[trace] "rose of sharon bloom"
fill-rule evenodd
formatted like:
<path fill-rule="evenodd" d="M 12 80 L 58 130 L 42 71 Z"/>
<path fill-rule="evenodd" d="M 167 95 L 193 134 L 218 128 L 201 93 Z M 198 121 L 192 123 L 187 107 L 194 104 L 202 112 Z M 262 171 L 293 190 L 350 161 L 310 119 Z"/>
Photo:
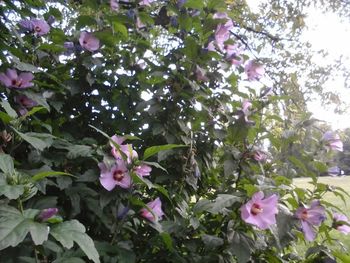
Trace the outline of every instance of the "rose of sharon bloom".
<path fill-rule="evenodd" d="M 250 224 L 254 225 L 263 230 L 276 223 L 276 215 L 278 212 L 277 203 L 278 199 L 277 195 L 274 194 L 264 199 L 264 194 L 261 190 L 253 195 L 252 199 L 240 208 L 242 220 Z"/>
<path fill-rule="evenodd" d="M 151 3 L 155 0 L 141 0 L 139 3 L 140 6 L 151 6 Z"/>
<path fill-rule="evenodd" d="M 350 223 L 349 219 L 344 215 L 339 213 L 333 213 L 333 224 L 334 228 L 346 235 L 349 233 L 350 233 Z M 341 222 L 345 222 L 349 224 L 349 225 L 346 225 Z"/>
<path fill-rule="evenodd" d="M 100 41 L 91 33 L 85 32 L 86 31 L 80 33 L 80 35 L 79 42 L 82 47 L 83 48 L 91 52 L 93 52 L 99 49 L 100 45 Z"/>
<path fill-rule="evenodd" d="M 119 9 L 119 4 L 117 0 L 110 0 L 110 8 L 114 11 L 118 11 Z"/>
<path fill-rule="evenodd" d="M 309 207 L 305 207 L 307 206 L 300 207 L 296 210 L 295 215 L 297 218 L 301 220 L 302 230 L 304 234 L 306 240 L 311 241 L 315 239 L 316 235 L 316 230 L 314 226 L 319 226 L 326 218 L 325 213 L 325 209 L 320 203 L 318 200 L 315 200 L 311 202 L 311 206 Z"/>
<path fill-rule="evenodd" d="M 242 51 L 243 53 L 244 48 L 236 44 L 232 45 L 227 45 L 225 46 L 226 54 L 226 58 L 232 65 L 236 66 L 240 66 L 244 61 L 242 57 L 241 56 Z"/>
<path fill-rule="evenodd" d="M 21 73 L 18 75 L 16 70 L 14 69 L 7 69 L 6 73 L 0 73 L 0 82 L 7 87 L 12 88 L 17 88 L 22 89 L 30 87 L 34 85 L 31 81 L 33 80 L 34 76 L 32 73 L 26 72 Z"/>
<path fill-rule="evenodd" d="M 105 189 L 109 191 L 113 189 L 117 186 L 126 189 L 131 187 L 131 178 L 127 169 L 126 164 L 123 160 L 118 159 L 114 165 L 109 169 L 108 168 L 105 163 L 100 163 L 98 164 L 101 172 L 100 177 L 100 182 Z"/>
<path fill-rule="evenodd" d="M 339 167 L 336 166 L 328 168 L 328 173 L 329 175 L 334 177 L 340 175 L 341 172 Z"/>
<path fill-rule="evenodd" d="M 48 23 L 44 20 L 40 19 L 31 19 L 29 20 L 25 19 L 27 20 L 22 20 L 19 22 L 20 26 L 30 31 L 36 32 L 35 33 L 39 36 L 41 36 L 46 34 L 50 31 L 50 27 Z"/>
<path fill-rule="evenodd" d="M 119 145 L 120 151 L 119 150 L 115 147 L 113 143 L 110 143 L 110 144 L 112 148 L 111 152 L 115 159 L 123 159 L 122 154 L 119 152 L 121 151 L 122 152 L 126 155 L 128 164 L 129 163 L 131 163 L 133 159 L 137 159 L 138 157 L 138 155 L 136 151 L 132 149 L 132 144 L 122 144 L 125 140 L 125 138 L 115 135 L 111 137 L 114 142 Z"/>
<path fill-rule="evenodd" d="M 149 176 L 151 171 L 152 171 L 152 168 L 150 166 L 143 164 L 140 165 L 135 167 L 134 166 L 134 170 L 135 174 L 139 176 L 140 177 Z"/>
<path fill-rule="evenodd" d="M 17 102 L 20 106 L 20 107 L 19 111 L 21 115 L 25 115 L 28 111 L 27 109 L 30 109 L 37 105 L 37 102 L 31 99 L 24 95 L 18 95 L 14 97 L 15 102 Z"/>
<path fill-rule="evenodd" d="M 256 150 L 253 155 L 254 160 L 258 161 L 259 162 L 263 162 L 267 160 L 267 154 L 264 152 L 260 150 Z"/>
<path fill-rule="evenodd" d="M 156 222 L 162 219 L 162 217 L 164 214 L 161 207 L 162 204 L 160 199 L 158 198 L 155 199 L 155 200 L 148 203 L 147 206 L 152 212 L 145 208 L 141 209 L 141 216 L 151 221 L 152 222 Z"/>
<path fill-rule="evenodd" d="M 248 78 L 248 80 L 252 81 L 253 80 L 258 80 L 265 74 L 265 70 L 263 65 L 260 64 L 255 61 L 251 60 L 252 61 L 248 61 L 248 62 L 245 66 L 245 72 Z"/>
<path fill-rule="evenodd" d="M 339 135 L 334 133 L 331 131 L 327 131 L 323 136 L 322 140 L 323 140 L 330 149 L 337 151 L 343 151 L 343 144 L 341 140 L 340 139 Z"/>
<path fill-rule="evenodd" d="M 46 208 L 48 209 L 43 209 L 37 217 L 38 220 L 41 221 L 45 221 L 56 215 L 58 213 L 58 209 L 56 208 Z"/>

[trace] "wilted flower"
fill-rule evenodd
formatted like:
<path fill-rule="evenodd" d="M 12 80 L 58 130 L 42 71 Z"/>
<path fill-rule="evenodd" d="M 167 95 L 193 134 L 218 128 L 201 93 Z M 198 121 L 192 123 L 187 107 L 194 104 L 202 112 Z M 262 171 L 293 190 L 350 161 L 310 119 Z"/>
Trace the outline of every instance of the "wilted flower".
<path fill-rule="evenodd" d="M 16 70 L 14 69 L 7 69 L 6 73 L 0 73 L 0 82 L 7 87 L 17 88 L 24 89 L 22 88 L 27 88 L 33 86 L 32 79 L 33 81 L 34 76 L 32 73 L 26 72 L 21 73 L 18 75 Z"/>
<path fill-rule="evenodd" d="M 333 213 L 333 224 L 334 228 L 346 235 L 349 233 L 350 233 L 350 223 L 349 219 L 344 215 L 339 213 Z M 344 224 L 343 222 L 347 223 L 348 225 Z"/>
<path fill-rule="evenodd" d="M 100 41 L 91 33 L 84 31 L 85 32 L 81 32 L 80 35 L 79 42 L 82 47 L 83 48 L 91 52 L 98 50 L 100 46 Z"/>
<path fill-rule="evenodd" d="M 109 191 L 110 191 L 116 187 L 114 186 L 119 186 L 126 189 L 131 187 L 131 178 L 129 174 L 129 172 L 124 161 L 120 159 L 118 159 L 114 165 L 109 169 L 108 168 L 105 163 L 100 163 L 98 164 L 101 172 L 100 177 L 100 182 L 105 189 Z"/>
<path fill-rule="evenodd" d="M 38 36 L 41 36 L 46 34 L 50 31 L 50 27 L 48 23 L 44 20 L 40 19 L 29 19 L 31 20 L 26 19 L 25 20 L 21 20 L 19 23 L 21 27 L 26 29 L 30 31 L 34 31 Z"/>
<path fill-rule="evenodd" d="M 31 99 L 24 95 L 18 95 L 14 97 L 15 102 L 17 102 L 20 106 L 20 107 L 19 111 L 22 116 L 28 112 L 27 108 L 28 109 L 32 108 L 37 105 L 37 102 Z"/>
<path fill-rule="evenodd" d="M 310 208 L 305 206 L 301 207 L 300 207 L 296 210 L 295 215 L 297 218 L 301 220 L 302 229 L 306 240 L 311 241 L 315 239 L 316 235 L 316 230 L 314 226 L 319 226 L 326 218 L 325 213 L 325 209 L 320 203 L 318 200 L 313 200 L 311 204 Z"/>
<path fill-rule="evenodd" d="M 43 209 L 40 213 L 36 218 L 40 221 L 46 221 L 57 214 L 58 213 L 58 209 L 56 208 L 46 208 L 48 209 Z"/>
<path fill-rule="evenodd" d="M 196 68 L 196 72 L 195 70 L 197 80 L 199 81 L 203 81 L 205 82 L 209 81 L 208 77 L 206 75 L 206 70 L 205 70 L 197 65 Z"/>
<path fill-rule="evenodd" d="M 252 224 L 263 230 L 276 223 L 276 215 L 278 211 L 277 205 L 278 199 L 277 195 L 274 194 L 264 199 L 264 194 L 261 190 L 253 195 L 252 199 L 240 208 L 242 220 L 247 223 Z"/>
<path fill-rule="evenodd" d="M 252 104 L 249 100 L 244 100 L 242 103 L 242 107 L 235 113 L 238 115 L 242 118 L 243 118 L 245 123 L 250 125 L 254 125 L 255 122 L 248 119 L 248 118 L 251 114 L 251 110 Z"/>
<path fill-rule="evenodd" d="M 248 80 L 259 80 L 265 73 L 265 71 L 264 66 L 255 61 L 251 60 L 245 65 L 245 72 L 248 78 Z"/>
<path fill-rule="evenodd" d="M 329 175 L 334 177 L 340 175 L 341 171 L 339 167 L 336 166 L 328 168 L 328 173 Z"/>
<path fill-rule="evenodd" d="M 135 167 L 134 166 L 134 171 L 136 175 L 141 176 L 139 177 L 149 176 L 151 171 L 152 171 L 152 168 L 150 166 L 143 164 L 140 165 Z"/>
<path fill-rule="evenodd" d="M 327 131 L 323 136 L 322 140 L 325 142 L 326 146 L 327 146 L 331 149 L 337 151 L 343 151 L 343 144 L 341 140 L 340 139 L 339 135 L 334 133 L 331 131 Z"/>
<path fill-rule="evenodd" d="M 119 4 L 117 0 L 110 0 L 110 8 L 114 11 L 118 11 L 119 9 Z"/>
<path fill-rule="evenodd" d="M 141 216 L 153 222 L 156 222 L 162 219 L 162 217 L 164 214 L 161 207 L 162 204 L 160 199 L 158 198 L 155 199 L 155 200 L 148 203 L 147 206 L 152 212 L 145 208 L 141 209 Z"/>

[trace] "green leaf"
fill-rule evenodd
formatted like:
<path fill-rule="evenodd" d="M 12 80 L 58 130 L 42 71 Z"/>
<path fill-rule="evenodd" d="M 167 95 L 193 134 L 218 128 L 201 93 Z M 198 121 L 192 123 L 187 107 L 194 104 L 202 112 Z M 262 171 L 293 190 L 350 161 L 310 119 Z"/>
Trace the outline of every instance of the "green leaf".
<path fill-rule="evenodd" d="M 163 241 L 166 246 L 166 247 L 169 251 L 173 251 L 174 250 L 173 245 L 172 239 L 170 235 L 168 235 L 170 234 L 166 232 L 162 232 L 161 234 L 160 232 L 160 236 L 161 236 Z"/>
<path fill-rule="evenodd" d="M 201 237 L 203 242 L 207 247 L 212 248 L 218 247 L 223 245 L 224 244 L 224 240 L 221 238 L 211 235 L 203 234 Z"/>
<path fill-rule="evenodd" d="M 126 40 L 128 37 L 128 32 L 126 27 L 124 27 L 126 26 L 118 22 L 114 21 L 113 24 L 113 28 L 115 32 L 117 32 L 121 33 L 121 34 Z"/>
<path fill-rule="evenodd" d="M 93 241 L 85 232 L 85 227 L 79 221 L 75 220 L 70 220 L 56 225 L 51 228 L 50 234 L 65 247 L 69 249 L 73 247 L 74 242 L 76 242 L 87 256 L 91 260 L 96 263 L 100 262 L 98 253 L 96 249 Z"/>
<path fill-rule="evenodd" d="M 203 9 L 204 5 L 204 1 L 200 0 L 188 0 L 184 5 L 184 7 L 192 8 L 197 9 Z"/>
<path fill-rule="evenodd" d="M 144 153 L 143 160 L 145 160 L 161 151 L 169 150 L 171 149 L 185 147 L 189 147 L 186 145 L 182 145 L 170 144 L 166 144 L 168 145 L 154 146 L 150 147 L 146 149 Z"/>
<path fill-rule="evenodd" d="M 18 131 L 14 128 L 12 126 L 12 128 L 20 137 L 29 143 L 35 148 L 41 151 L 42 151 L 46 148 L 50 147 L 53 142 L 53 140 L 51 140 L 55 137 L 50 134 L 42 133 L 23 133 Z"/>
<path fill-rule="evenodd" d="M 7 197 L 8 199 L 13 200 L 19 198 L 24 192 L 24 186 L 22 185 L 9 185 L 5 182 L 6 183 L 1 185 L 0 186 L 0 196 L 3 195 Z M 0 183 L 1 184 L 1 181 Z"/>
<path fill-rule="evenodd" d="M 193 207 L 193 211 L 197 213 L 199 212 L 206 211 L 211 213 L 214 214 L 222 213 L 226 207 L 230 207 L 231 206 L 236 202 L 240 202 L 242 198 L 233 195 L 225 194 L 219 194 L 217 198 L 213 201 L 211 201 L 204 199 L 199 200 L 195 206 Z"/>
<path fill-rule="evenodd" d="M 68 147 L 69 151 L 67 155 L 68 158 L 70 159 L 74 159 L 80 157 L 88 157 L 92 156 L 92 149 L 90 146 L 84 145 L 73 145 Z"/>
<path fill-rule="evenodd" d="M 14 169 L 14 164 L 13 160 L 11 156 L 6 154 L 0 154 L 0 169 L 5 173 L 9 174 L 13 174 L 15 170 Z"/>
<path fill-rule="evenodd" d="M 62 175 L 69 176 L 73 176 L 73 175 L 68 173 L 56 171 L 44 171 L 46 172 L 41 172 L 35 175 L 31 178 L 32 181 L 36 181 L 41 180 L 47 177 L 56 177 Z"/>
<path fill-rule="evenodd" d="M 32 210 L 34 209 L 25 210 L 23 214 L 15 208 L 5 205 L 0 205 L 0 250 L 4 249 L 10 246 L 14 247 L 21 243 L 30 231 L 34 242 L 38 245 L 43 243 L 47 238 L 48 230 L 46 225 L 37 223 L 33 221 L 35 216 L 39 213 L 39 210 Z"/>
<path fill-rule="evenodd" d="M 11 56 L 15 65 L 15 69 L 16 68 L 21 71 L 24 71 L 36 73 L 40 72 L 42 71 L 38 68 L 30 64 L 19 61 L 21 60 L 15 56 L 11 54 Z"/>
<path fill-rule="evenodd" d="M 2 100 L 0 104 L 1 104 L 1 105 L 4 109 L 8 115 L 9 116 L 14 119 L 15 118 L 19 117 L 18 116 L 16 112 L 11 106 L 8 101 L 7 101 L 3 99 Z"/>
<path fill-rule="evenodd" d="M 231 238 L 230 239 L 231 243 L 230 250 L 237 258 L 237 261 L 243 263 L 248 261 L 253 250 L 254 246 L 254 241 L 244 233 L 234 232 Z"/>
<path fill-rule="evenodd" d="M 30 222 L 29 227 L 29 231 L 31 235 L 33 241 L 35 245 L 39 245 L 44 244 L 42 243 L 48 239 L 49 230 L 49 227 L 45 224 L 43 224 L 35 222 Z"/>

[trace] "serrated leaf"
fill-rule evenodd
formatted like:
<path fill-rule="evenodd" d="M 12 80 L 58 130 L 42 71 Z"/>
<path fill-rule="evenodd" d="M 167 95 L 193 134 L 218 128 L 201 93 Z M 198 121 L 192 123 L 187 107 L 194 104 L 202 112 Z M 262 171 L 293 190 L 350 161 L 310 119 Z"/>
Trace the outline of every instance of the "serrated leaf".
<path fill-rule="evenodd" d="M 31 222 L 29 226 L 29 231 L 31 235 L 33 241 L 35 245 L 40 245 L 44 243 L 48 238 L 49 231 L 49 227 L 45 224 L 43 224 L 35 222 Z"/>
<path fill-rule="evenodd" d="M 50 234 L 65 247 L 69 249 L 73 247 L 75 241 L 87 256 L 91 260 L 96 263 L 100 262 L 98 253 L 96 249 L 93 241 L 85 232 L 85 227 L 79 221 L 75 220 L 70 220 L 56 225 L 51 228 Z"/>
<path fill-rule="evenodd" d="M 144 153 L 143 160 L 145 160 L 161 151 L 169 150 L 172 149 L 176 148 L 189 147 L 186 145 L 182 145 L 170 144 L 166 144 L 168 145 L 153 146 L 146 149 Z"/>
<path fill-rule="evenodd" d="M 33 219 L 39 211 L 30 209 L 31 210 L 25 210 L 23 214 L 15 208 L 5 205 L 1 205 L 0 208 L 0 250 L 4 249 L 10 246 L 14 247 L 23 241 L 26 236 L 30 230 L 30 227 L 33 222 Z M 41 242 L 45 237 L 39 235 L 35 237 L 37 242 Z"/>
<path fill-rule="evenodd" d="M 22 185 L 9 185 L 6 183 L 2 185 L 0 185 L 0 196 L 3 195 L 7 197 L 8 199 L 13 200 L 19 198 L 24 192 L 24 186 Z"/>
<path fill-rule="evenodd" d="M 0 154 L 0 169 L 5 173 L 9 174 L 13 174 L 14 172 L 14 163 L 12 157 L 10 155 L 4 154 L 2 154 L 4 153 Z"/>
<path fill-rule="evenodd" d="M 29 143 L 35 148 L 41 151 L 42 151 L 46 148 L 50 147 L 53 142 L 53 140 L 54 136 L 44 133 L 23 133 L 18 131 L 14 128 L 12 128 L 20 137 Z"/>

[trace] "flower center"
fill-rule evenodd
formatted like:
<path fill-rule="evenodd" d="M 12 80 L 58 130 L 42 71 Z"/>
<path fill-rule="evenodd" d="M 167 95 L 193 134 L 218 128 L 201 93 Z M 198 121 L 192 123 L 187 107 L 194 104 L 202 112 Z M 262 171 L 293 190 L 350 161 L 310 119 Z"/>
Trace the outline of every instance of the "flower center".
<path fill-rule="evenodd" d="M 116 170 L 115 172 L 114 170 L 113 177 L 114 180 L 119 182 L 124 178 L 124 174 L 122 170 Z"/>
<path fill-rule="evenodd" d="M 302 220 L 306 220 L 308 218 L 308 214 L 307 210 L 304 210 L 301 214 L 301 218 Z"/>
<path fill-rule="evenodd" d="M 259 204 L 254 203 L 254 204 L 252 205 L 251 212 L 253 215 L 257 215 L 263 212 L 263 210 Z"/>
<path fill-rule="evenodd" d="M 83 43 L 84 45 L 87 44 L 87 41 L 84 40 Z"/>
<path fill-rule="evenodd" d="M 13 85 L 11 86 L 15 86 L 20 87 L 22 84 L 22 80 L 20 79 L 12 79 L 11 84 Z"/>
<path fill-rule="evenodd" d="M 36 32 L 41 32 L 41 28 L 39 26 L 35 26 L 34 29 Z"/>

